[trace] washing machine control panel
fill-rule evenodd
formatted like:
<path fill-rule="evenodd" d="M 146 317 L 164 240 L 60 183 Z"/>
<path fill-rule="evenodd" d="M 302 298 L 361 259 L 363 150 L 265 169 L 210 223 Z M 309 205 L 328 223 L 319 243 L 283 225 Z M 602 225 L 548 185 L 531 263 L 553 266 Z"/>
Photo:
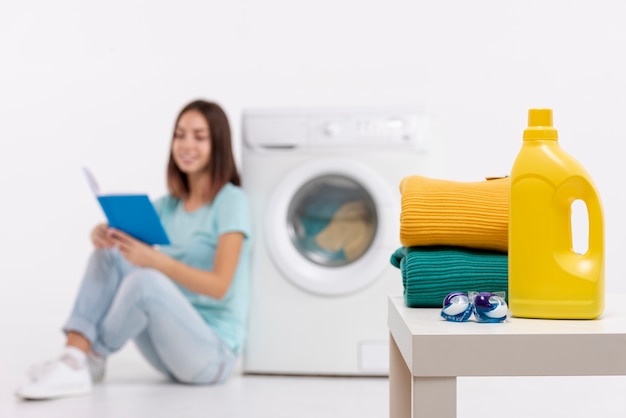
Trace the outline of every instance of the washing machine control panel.
<path fill-rule="evenodd" d="M 407 115 L 403 116 L 381 117 L 350 117 L 312 118 L 310 127 L 309 138 L 311 146 L 320 145 L 348 145 L 352 144 L 371 145 L 386 145 L 390 146 L 408 144 L 417 147 L 425 146 L 427 125 L 428 121 L 424 116 L 416 115 Z"/>
<path fill-rule="evenodd" d="M 333 112 L 319 111 L 259 112 L 247 112 L 244 116 L 243 132 L 244 146 L 253 149 L 284 150 L 303 148 L 354 147 L 356 144 L 362 147 L 405 148 L 416 150 L 427 150 L 430 137 L 430 116 L 426 113 L 410 109 L 395 111 L 337 111 Z"/>

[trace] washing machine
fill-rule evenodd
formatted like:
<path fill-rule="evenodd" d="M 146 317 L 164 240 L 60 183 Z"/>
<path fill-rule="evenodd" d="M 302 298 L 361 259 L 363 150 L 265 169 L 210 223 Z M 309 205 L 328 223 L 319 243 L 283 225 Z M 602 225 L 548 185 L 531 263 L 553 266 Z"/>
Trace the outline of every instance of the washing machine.
<path fill-rule="evenodd" d="M 358 109 L 319 109 L 245 109 L 242 118 L 242 186 L 249 196 L 254 217 L 255 239 L 253 252 L 252 296 L 247 340 L 244 352 L 243 372 L 251 374 L 335 375 L 386 375 L 388 371 L 388 354 L 387 299 L 389 295 L 401 295 L 403 291 L 401 272 L 390 264 L 390 256 L 399 246 L 400 182 L 403 177 L 414 174 L 429 175 L 436 172 L 441 158 L 433 155 L 437 135 L 433 118 L 420 109 L 402 108 Z"/>

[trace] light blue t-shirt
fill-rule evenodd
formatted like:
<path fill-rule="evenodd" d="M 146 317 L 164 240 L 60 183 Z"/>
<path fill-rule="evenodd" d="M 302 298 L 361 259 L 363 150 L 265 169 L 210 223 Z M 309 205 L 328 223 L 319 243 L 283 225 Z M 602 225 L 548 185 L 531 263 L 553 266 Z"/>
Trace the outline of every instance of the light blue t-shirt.
<path fill-rule="evenodd" d="M 177 284 L 183 293 L 203 318 L 228 345 L 235 353 L 239 353 L 244 342 L 250 295 L 250 273 L 252 230 L 252 222 L 248 198 L 240 187 L 227 183 L 218 193 L 212 202 L 206 204 L 194 211 L 188 212 L 184 209 L 183 201 L 168 195 L 160 198 L 153 203 L 170 240 L 170 245 L 161 247 L 162 252 L 190 266 L 212 272 L 217 244 L 221 234 L 232 232 L 242 232 L 245 238 L 236 271 L 227 293 L 221 300 L 193 292 Z"/>

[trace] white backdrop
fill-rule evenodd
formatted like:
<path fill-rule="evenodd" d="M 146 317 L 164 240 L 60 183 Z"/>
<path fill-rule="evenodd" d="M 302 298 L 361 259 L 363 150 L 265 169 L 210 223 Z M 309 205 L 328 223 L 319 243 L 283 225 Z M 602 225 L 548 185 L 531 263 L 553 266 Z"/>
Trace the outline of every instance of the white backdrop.
<path fill-rule="evenodd" d="M 584 163 L 599 188 L 605 211 L 607 290 L 626 292 L 625 267 L 623 263 L 626 204 L 622 184 L 626 105 L 626 26 L 623 21 L 626 3 L 619 0 L 579 1 L 421 0 L 249 0 L 111 1 L 99 3 L 76 0 L 34 1 L 0 0 L 0 172 L 2 199 L 0 218 L 0 324 L 4 330 L 0 352 L 0 370 L 24 366 L 9 359 L 39 356 L 60 343 L 59 326 L 66 318 L 90 249 L 87 233 L 103 216 L 88 189 L 79 167 L 89 165 L 105 191 L 144 191 L 155 197 L 165 192 L 165 164 L 174 118 L 184 103 L 200 97 L 218 101 L 226 109 L 234 129 L 237 153 L 240 149 L 240 117 L 246 107 L 418 105 L 426 107 L 441 119 L 444 129 L 446 178 L 475 181 L 487 176 L 508 174 L 519 147 L 529 107 L 552 107 L 562 147 Z"/>

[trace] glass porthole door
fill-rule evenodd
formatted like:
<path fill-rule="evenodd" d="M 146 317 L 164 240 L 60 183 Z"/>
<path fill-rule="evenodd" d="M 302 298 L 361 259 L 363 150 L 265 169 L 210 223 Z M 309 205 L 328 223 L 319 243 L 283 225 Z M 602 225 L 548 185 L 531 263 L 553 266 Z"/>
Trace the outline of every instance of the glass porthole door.
<path fill-rule="evenodd" d="M 328 158 L 310 162 L 289 173 L 276 188 L 270 199 L 266 236 L 268 240 L 268 246 L 274 262 L 287 278 L 304 290 L 325 295 L 338 295 L 354 292 L 374 281 L 388 262 L 388 247 L 384 244 L 392 203 L 388 186 L 382 182 L 377 174 L 368 168 L 351 160 Z"/>
<path fill-rule="evenodd" d="M 371 196 L 357 181 L 343 175 L 330 174 L 316 177 L 303 184 L 293 197 L 287 211 L 287 230 L 293 244 L 299 253 L 310 262 L 327 267 L 335 267 L 344 266 L 356 261 L 369 249 L 375 236 L 377 221 L 376 206 Z"/>

